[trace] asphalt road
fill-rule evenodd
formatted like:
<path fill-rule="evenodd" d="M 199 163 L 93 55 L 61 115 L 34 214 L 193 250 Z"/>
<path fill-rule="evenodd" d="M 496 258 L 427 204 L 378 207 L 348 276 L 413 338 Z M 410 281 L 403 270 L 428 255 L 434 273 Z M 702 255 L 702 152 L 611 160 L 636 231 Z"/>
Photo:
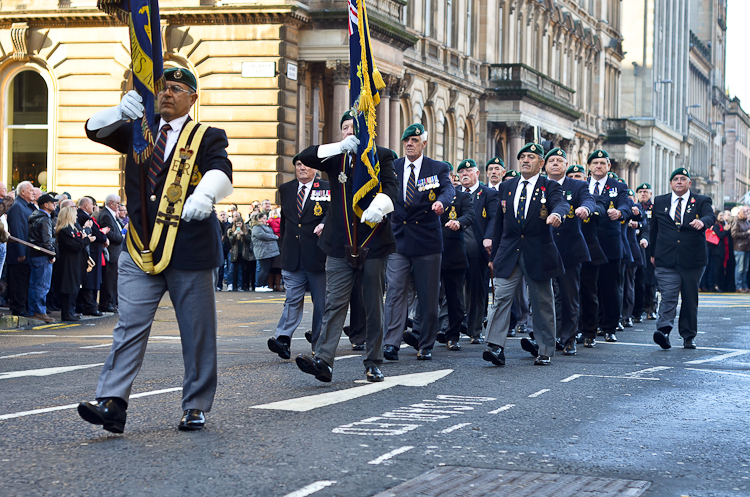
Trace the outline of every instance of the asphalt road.
<path fill-rule="evenodd" d="M 98 319 L 71 326 L 55 325 L 28 330 L 0 332 L 0 493 L 4 496 L 54 495 L 171 496 L 216 494 L 258 496 L 368 496 L 378 494 L 432 470 L 453 466 L 648 481 L 647 496 L 750 496 L 750 401 L 750 295 L 701 295 L 698 350 L 685 350 L 673 336 L 673 349 L 664 352 L 652 342 L 653 320 L 618 334 L 619 343 L 600 343 L 595 349 L 580 349 L 577 357 L 554 356 L 551 367 L 534 367 L 532 357 L 521 349 L 518 339 L 508 339 L 506 367 L 499 369 L 480 359 L 483 346 L 465 343 L 459 353 L 436 347 L 433 362 L 415 361 L 415 351 L 404 344 L 400 361 L 383 364 L 386 383 L 365 385 L 361 352 L 352 352 L 345 338 L 341 341 L 332 383 L 326 385 L 300 372 L 292 361 L 282 361 L 265 347 L 284 304 L 281 294 L 216 293 L 219 312 L 219 389 L 204 431 L 178 432 L 182 367 L 178 327 L 167 297 L 157 315 L 143 367 L 135 383 L 124 435 L 114 435 L 81 421 L 73 407 L 80 401 L 93 399 L 99 371 L 109 349 L 114 318 Z M 308 313 L 292 344 L 293 355 L 310 351 L 303 335 L 312 315 Z"/>

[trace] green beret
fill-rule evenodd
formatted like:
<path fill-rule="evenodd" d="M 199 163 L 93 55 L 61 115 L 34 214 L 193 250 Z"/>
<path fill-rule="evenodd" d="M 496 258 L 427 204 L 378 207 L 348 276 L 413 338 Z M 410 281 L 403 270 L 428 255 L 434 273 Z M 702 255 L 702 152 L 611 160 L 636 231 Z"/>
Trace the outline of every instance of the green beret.
<path fill-rule="evenodd" d="M 476 162 L 472 159 L 466 159 L 462 161 L 461 161 L 456 169 L 457 173 L 463 169 L 470 168 L 477 168 L 477 166 Z"/>
<path fill-rule="evenodd" d="M 607 152 L 599 149 L 600 150 L 595 150 L 589 155 L 587 160 L 587 164 L 590 164 L 594 159 L 599 158 L 605 158 L 609 159 L 609 156 Z"/>
<path fill-rule="evenodd" d="M 452 172 L 454 169 L 453 164 L 448 161 L 441 161 L 445 164 L 448 165 L 450 171 Z"/>
<path fill-rule="evenodd" d="M 301 154 L 302 153 L 299 153 L 295 155 L 292 160 L 292 164 L 295 165 Z"/>
<path fill-rule="evenodd" d="M 493 164 L 497 164 L 504 168 L 505 170 L 505 165 L 503 160 L 499 157 L 495 157 L 491 159 L 486 163 L 486 168 Z"/>
<path fill-rule="evenodd" d="M 567 160 L 567 156 L 565 152 L 565 151 L 558 147 L 551 149 L 545 156 L 545 162 L 551 156 L 555 155 L 560 156 L 561 156 Z"/>
<path fill-rule="evenodd" d="M 193 91 L 197 91 L 197 80 L 193 74 L 189 71 L 185 69 L 179 68 L 170 68 L 163 71 L 163 74 L 166 81 L 170 81 L 179 82 L 185 84 L 190 87 Z"/>
<path fill-rule="evenodd" d="M 566 175 L 573 173 L 581 173 L 585 174 L 585 169 L 580 165 L 571 165 L 566 171 Z"/>
<path fill-rule="evenodd" d="M 635 189 L 638 191 L 644 189 L 648 190 L 652 190 L 652 186 L 648 183 L 643 183 Z"/>
<path fill-rule="evenodd" d="M 687 169 L 683 167 L 681 167 L 672 172 L 672 173 L 670 177 L 670 181 L 672 181 L 676 175 L 683 175 L 687 177 L 688 178 L 690 178 L 690 175 Z"/>
<path fill-rule="evenodd" d="M 340 128 L 346 120 L 354 120 L 356 124 L 356 112 L 350 109 L 346 111 L 345 111 L 340 120 Z"/>
<path fill-rule="evenodd" d="M 541 145 L 534 143 L 528 143 L 523 147 L 521 148 L 517 155 L 517 159 L 520 159 L 521 154 L 528 152 L 537 154 L 544 160 L 544 149 Z"/>
<path fill-rule="evenodd" d="M 635 196 L 635 192 L 631 189 L 628 189 L 627 193 L 629 197 L 630 196 Z"/>
<path fill-rule="evenodd" d="M 407 139 L 412 136 L 420 136 L 425 133 L 425 129 L 423 125 L 418 123 L 415 123 L 406 128 L 406 129 L 402 135 L 401 140 L 403 141 Z"/>
<path fill-rule="evenodd" d="M 503 178 L 503 182 L 504 181 L 509 178 L 512 178 L 517 177 L 521 174 L 518 171 L 514 170 L 509 170 L 504 174 Z"/>

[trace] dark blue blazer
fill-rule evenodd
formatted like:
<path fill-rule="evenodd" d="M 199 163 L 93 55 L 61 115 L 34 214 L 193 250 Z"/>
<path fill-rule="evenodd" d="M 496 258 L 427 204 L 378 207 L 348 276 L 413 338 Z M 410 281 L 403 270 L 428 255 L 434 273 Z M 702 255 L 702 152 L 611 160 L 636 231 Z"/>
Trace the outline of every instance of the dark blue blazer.
<path fill-rule="evenodd" d="M 530 278 L 538 281 L 562 275 L 564 271 L 564 265 L 553 239 L 552 227 L 541 216 L 542 197 L 546 199 L 546 207 L 549 215 L 556 213 L 565 221 L 570 206 L 564 199 L 561 186 L 556 182 L 540 176 L 529 201 L 525 223 L 518 223 L 514 209 L 514 198 L 520 177 L 502 183 L 499 190 L 500 204 L 494 222 L 492 257 L 494 269 L 494 277 L 508 278 L 517 264 L 521 251 L 524 251 L 527 274 Z M 542 187 L 546 190 L 542 196 Z"/>
<path fill-rule="evenodd" d="M 598 237 L 599 243 L 605 255 L 609 261 L 623 259 L 626 255 L 625 248 L 625 244 L 623 240 L 621 220 L 629 220 L 631 213 L 629 200 L 627 194 L 628 186 L 624 183 L 618 181 L 612 178 L 607 178 L 604 190 L 600 192 L 596 201 L 604 200 L 605 210 L 609 209 L 611 205 L 622 212 L 623 216 L 620 220 L 610 220 L 606 213 L 599 216 L 598 231 Z M 589 185 L 593 179 L 589 178 Z"/>
<path fill-rule="evenodd" d="M 281 247 L 281 266 L 284 271 L 296 271 L 303 268 L 310 272 L 324 272 L 326 255 L 318 246 L 319 237 L 314 233 L 315 228 L 320 224 L 325 222 L 325 217 L 330 201 L 330 186 L 329 182 L 316 178 L 313 183 L 305 201 L 300 215 L 297 208 L 297 198 L 299 186 L 299 182 L 296 178 L 279 186 L 281 213 L 280 233 Z"/>
<path fill-rule="evenodd" d="M 436 201 L 440 201 L 445 208 L 449 206 L 454 196 L 454 188 L 449 177 L 449 167 L 441 161 L 436 161 L 424 156 L 422 162 L 417 182 L 421 179 L 437 176 L 439 181 L 439 187 L 415 192 L 411 205 L 407 208 L 404 202 L 404 194 L 403 187 L 405 158 L 400 158 L 394 161 L 393 165 L 398 181 L 400 194 L 394 203 L 394 210 L 391 216 L 392 225 L 398 253 L 409 257 L 443 253 L 442 233 L 440 217 L 432 211 L 432 204 Z M 430 200 L 430 194 L 434 192 L 434 199 Z"/>
<path fill-rule="evenodd" d="M 564 223 L 558 228 L 553 228 L 554 240 L 566 268 L 584 262 L 589 262 L 591 258 L 586 241 L 582 232 L 582 220 L 575 215 L 575 210 L 580 207 L 586 207 L 593 216 L 597 206 L 588 190 L 588 183 L 566 177 L 562 183 L 563 197 L 570 206 Z"/>
<path fill-rule="evenodd" d="M 670 216 L 671 204 L 671 193 L 654 198 L 650 228 L 650 241 L 649 250 L 650 256 L 655 258 L 655 267 L 694 269 L 706 266 L 707 260 L 705 229 L 713 226 L 715 218 L 710 197 L 691 193 L 683 209 L 682 223 L 678 226 Z M 695 219 L 700 219 L 704 225 L 703 229 L 697 230 L 688 225 Z"/>
<path fill-rule="evenodd" d="M 636 235 L 636 228 L 630 227 L 629 221 L 626 225 L 626 238 L 631 256 L 632 260 L 629 266 L 638 266 L 643 265 L 644 258 L 641 255 L 641 248 L 638 241 L 639 239 Z M 643 217 L 642 212 L 636 215 L 631 212 L 631 219 L 629 220 L 638 222 L 640 227 Z M 640 205 L 629 199 L 631 207 L 636 205 L 640 209 Z"/>
<path fill-rule="evenodd" d="M 27 202 L 19 196 L 17 196 L 12 207 L 8 210 L 7 215 L 8 231 L 11 235 L 24 241 L 28 241 L 28 218 L 36 209 L 33 203 Z M 27 247 L 19 243 L 7 243 L 7 255 L 6 262 L 11 265 L 20 264 L 29 264 L 28 260 L 29 252 Z M 27 257 L 27 259 L 20 263 L 18 261 L 18 257 Z"/>
<path fill-rule="evenodd" d="M 600 220 L 606 217 L 606 206 L 603 197 L 600 196 L 600 201 L 596 201 L 596 209 L 588 219 L 582 223 L 581 229 L 586 241 L 591 260 L 586 264 L 595 265 L 601 265 L 607 263 L 608 261 L 599 243 L 598 236 L 598 227 Z"/>
<path fill-rule="evenodd" d="M 460 188 L 455 188 L 455 195 L 450 205 L 446 207 L 440 221 L 442 225 L 443 243 L 443 253 L 441 263 L 442 269 L 464 269 L 468 267 L 468 259 L 464 235 L 464 231 L 473 229 L 473 224 L 475 215 L 469 194 L 462 192 Z M 454 231 L 444 226 L 451 220 L 451 212 L 454 212 L 455 220 L 460 223 L 461 227 L 458 231 Z"/>
<path fill-rule="evenodd" d="M 470 197 L 472 201 L 474 212 L 473 234 L 478 246 L 477 251 L 469 251 L 468 256 L 471 258 L 478 258 L 488 262 L 490 261 L 490 256 L 484 248 L 482 243 L 484 239 L 493 239 L 493 234 L 494 226 L 499 204 L 499 194 L 497 190 L 486 186 L 480 183 L 479 186 Z"/>

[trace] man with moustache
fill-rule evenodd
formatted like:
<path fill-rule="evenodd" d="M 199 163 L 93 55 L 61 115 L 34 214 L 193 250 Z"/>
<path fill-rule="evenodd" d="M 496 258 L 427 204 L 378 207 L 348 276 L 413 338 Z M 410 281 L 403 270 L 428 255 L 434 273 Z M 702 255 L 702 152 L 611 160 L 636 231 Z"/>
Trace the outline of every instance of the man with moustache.
<path fill-rule="evenodd" d="M 651 225 L 649 253 L 651 262 L 655 265 L 655 276 L 662 299 L 653 339 L 663 349 L 671 348 L 669 335 L 674 325 L 678 298 L 682 297 L 678 328 L 685 349 L 696 349 L 695 338 L 697 334 L 697 315 L 699 295 L 699 284 L 707 262 L 705 229 L 714 225 L 715 218 L 710 197 L 696 194 L 690 191 L 691 181 L 688 170 L 683 167 L 675 170 L 670 177 L 671 193 L 655 197 Z"/>
<path fill-rule="evenodd" d="M 602 308 L 603 319 L 600 326 L 607 341 L 616 341 L 616 329 L 619 323 L 620 306 L 617 289 L 622 287 L 620 264 L 625 254 L 622 240 L 621 221 L 629 220 L 631 211 L 627 196 L 627 185 L 607 176 L 611 166 L 608 153 L 603 150 L 595 150 L 588 157 L 588 165 L 591 176 L 589 180 L 589 191 L 597 202 L 603 202 L 607 207 L 607 215 L 599 218 L 598 231 L 598 239 L 608 263 L 600 265 L 596 288 L 588 284 L 581 299 L 593 299 L 592 294 L 598 293 L 601 297 L 598 303 Z M 596 338 L 598 308 L 592 315 L 583 315 L 582 329 L 584 336 L 584 347 L 591 348 L 596 346 Z"/>
<path fill-rule="evenodd" d="M 538 348 L 535 365 L 549 365 L 555 350 L 555 315 L 552 279 L 564 273 L 563 262 L 553 240 L 552 228 L 558 228 L 569 211 L 569 205 L 564 199 L 559 182 L 541 176 L 540 171 L 544 161 L 544 150 L 539 144 L 527 143 L 518 153 L 521 177 L 503 183 L 499 191 L 500 207 L 496 216 L 493 234 L 491 267 L 494 271 L 494 302 L 488 320 L 488 346 L 483 355 L 483 359 L 498 366 L 505 366 L 504 350 L 510 318 L 512 300 L 522 275 L 526 276 L 531 304 L 534 310 L 533 317 L 534 330 Z"/>
<path fill-rule="evenodd" d="M 469 264 L 469 268 L 466 276 L 467 328 L 465 333 L 470 336 L 472 345 L 484 343 L 484 336 L 482 332 L 484 318 L 486 314 L 490 271 L 488 266 L 492 242 L 492 234 L 498 203 L 498 192 L 480 183 L 478 169 L 476 163 L 473 159 L 465 159 L 458 165 L 457 170 L 464 193 L 468 193 L 472 202 L 475 216 L 472 228 L 464 233 Z"/>

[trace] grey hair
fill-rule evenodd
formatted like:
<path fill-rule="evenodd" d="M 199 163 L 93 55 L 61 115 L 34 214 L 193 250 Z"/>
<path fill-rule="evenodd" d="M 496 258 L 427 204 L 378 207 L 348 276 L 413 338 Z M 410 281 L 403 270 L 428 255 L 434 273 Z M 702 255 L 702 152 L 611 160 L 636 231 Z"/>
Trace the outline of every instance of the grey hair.
<path fill-rule="evenodd" d="M 428 132 L 426 131 L 424 131 L 421 136 L 422 140 L 422 143 L 425 143 L 427 141 L 428 137 Z"/>
<path fill-rule="evenodd" d="M 119 202 L 120 200 L 120 196 L 114 193 L 113 193 L 106 195 L 105 201 L 105 205 L 109 204 L 109 203 L 114 201 Z"/>
<path fill-rule="evenodd" d="M 16 190 L 19 191 L 24 190 L 28 188 L 32 188 L 33 190 L 33 184 L 29 181 L 22 181 L 17 185 Z"/>

